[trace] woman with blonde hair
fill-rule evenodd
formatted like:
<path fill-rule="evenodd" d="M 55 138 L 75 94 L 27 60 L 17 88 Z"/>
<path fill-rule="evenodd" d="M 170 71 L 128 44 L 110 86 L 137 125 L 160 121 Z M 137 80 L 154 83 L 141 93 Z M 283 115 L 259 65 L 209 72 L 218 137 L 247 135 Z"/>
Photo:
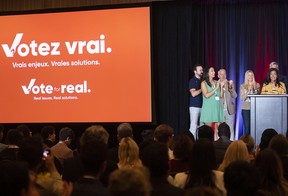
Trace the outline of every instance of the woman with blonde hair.
<path fill-rule="evenodd" d="M 225 168 L 232 162 L 239 160 L 245 161 L 249 162 L 249 153 L 246 144 L 241 140 L 237 140 L 239 141 L 234 141 L 230 144 L 225 153 L 223 161 L 220 165 L 218 169 L 220 171 L 224 172 Z"/>
<path fill-rule="evenodd" d="M 137 166 L 142 166 L 141 159 L 140 161 L 139 154 L 139 150 L 138 146 L 134 140 L 130 137 L 125 137 L 121 139 L 119 146 L 118 155 L 119 159 L 118 166 L 120 169 L 123 168 L 131 168 Z"/>
<path fill-rule="evenodd" d="M 244 128 L 243 135 L 248 134 L 246 135 L 250 135 L 250 99 L 248 96 L 248 95 L 253 94 L 259 94 L 260 92 L 260 84 L 255 81 L 255 79 L 254 74 L 252 70 L 247 70 L 245 73 L 245 80 L 243 84 L 241 84 L 240 89 L 240 98 L 242 102 L 242 115 L 244 126 Z"/>

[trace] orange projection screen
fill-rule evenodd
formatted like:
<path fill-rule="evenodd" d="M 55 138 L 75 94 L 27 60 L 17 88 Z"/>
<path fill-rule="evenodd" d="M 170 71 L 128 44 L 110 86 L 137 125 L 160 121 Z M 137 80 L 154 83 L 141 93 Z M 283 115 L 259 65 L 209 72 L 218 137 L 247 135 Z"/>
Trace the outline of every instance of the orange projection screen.
<path fill-rule="evenodd" d="M 1 111 L 0 123 L 23 123 L 62 122 L 152 122 L 151 95 L 151 70 L 150 47 L 150 7 L 136 7 L 101 10 L 49 13 L 0 16 L 1 29 L 0 34 L 0 87 L 1 91 L 0 104 Z"/>

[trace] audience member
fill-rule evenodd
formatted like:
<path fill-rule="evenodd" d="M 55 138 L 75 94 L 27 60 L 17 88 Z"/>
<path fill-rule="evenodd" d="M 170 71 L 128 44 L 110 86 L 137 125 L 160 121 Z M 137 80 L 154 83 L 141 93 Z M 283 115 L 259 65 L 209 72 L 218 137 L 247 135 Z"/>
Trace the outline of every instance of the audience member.
<path fill-rule="evenodd" d="M 243 135 L 240 137 L 240 141 L 241 139 L 246 145 L 248 150 L 249 156 L 250 163 L 251 161 L 252 163 L 255 159 L 255 142 L 252 136 L 250 135 Z"/>
<path fill-rule="evenodd" d="M 174 134 L 173 133 L 173 128 L 170 126 L 166 124 L 161 124 L 157 126 L 154 132 L 154 137 L 155 141 L 162 143 L 163 143 L 167 146 L 169 158 L 169 160 L 174 159 L 173 151 L 170 148 L 170 147 L 172 143 Z"/>
<path fill-rule="evenodd" d="M 7 144 L 6 146 L 4 143 L 2 143 L 4 135 L 4 126 L 2 125 L 0 125 L 0 153 L 3 149 L 7 148 Z"/>
<path fill-rule="evenodd" d="M 222 83 L 224 82 L 223 89 L 223 95 L 220 99 L 221 104 L 224 111 L 224 118 L 227 125 L 229 126 L 230 130 L 230 140 L 234 141 L 234 122 L 236 110 L 233 100 L 233 99 L 237 98 L 237 94 L 234 88 L 233 81 L 234 80 L 227 80 L 226 71 L 225 69 L 220 69 L 218 72 L 218 74 L 219 82 Z"/>
<path fill-rule="evenodd" d="M 0 161 L 3 160 L 18 160 L 18 156 L 19 146 L 21 146 L 22 143 L 24 138 L 23 133 L 18 130 L 14 129 L 10 129 L 7 134 L 5 142 L 7 144 L 7 148 L 3 149 L 0 153 Z"/>
<path fill-rule="evenodd" d="M 214 141 L 214 134 L 213 130 L 210 126 L 206 125 L 203 125 L 199 127 L 198 130 L 198 139 L 209 139 L 211 142 Z"/>
<path fill-rule="evenodd" d="M 102 142 L 90 141 L 90 142 L 83 144 L 80 149 L 80 158 L 82 163 L 84 167 L 84 175 L 80 179 L 73 183 L 73 190 L 71 196 L 81 196 L 83 195 L 88 196 L 97 195 L 101 196 L 108 195 L 108 191 L 100 181 L 100 177 L 104 172 L 106 166 L 107 146 L 106 144 Z"/>
<path fill-rule="evenodd" d="M 238 160 L 241 160 L 249 162 L 249 155 L 248 150 L 246 144 L 241 140 L 237 140 L 239 141 L 233 141 L 229 146 L 226 151 L 223 161 L 220 165 L 218 169 L 219 171 L 223 171 L 224 173 L 225 168 L 231 163 Z"/>
<path fill-rule="evenodd" d="M 276 135 L 279 134 L 274 130 L 276 129 L 269 128 L 267 129 L 265 129 L 262 134 L 261 137 L 259 146 L 256 150 L 256 153 L 265 149 L 268 148 L 270 140 Z"/>
<path fill-rule="evenodd" d="M 182 134 L 186 135 L 191 139 L 193 143 L 195 142 L 195 138 L 193 134 L 189 131 L 183 131 Z M 196 134 L 197 136 L 197 133 Z"/>
<path fill-rule="evenodd" d="M 201 87 L 201 83 L 203 72 L 203 67 L 201 64 L 197 64 L 193 66 L 194 75 L 189 81 L 189 89 L 190 93 L 189 100 L 189 106 L 190 122 L 190 126 L 189 130 L 194 136 L 196 139 L 196 131 L 199 124 L 199 120 L 201 112 L 203 98 L 202 93 Z"/>
<path fill-rule="evenodd" d="M 288 180 L 288 142 L 286 138 L 283 135 L 279 134 L 277 135 L 275 135 L 271 140 L 269 144 L 269 148 L 275 151 L 276 153 L 279 157 L 282 163 L 283 171 L 283 175 L 286 180 Z"/>
<path fill-rule="evenodd" d="M 129 137 L 133 138 L 133 129 L 130 123 L 122 123 L 118 125 L 117 130 L 117 139 L 120 144 L 121 139 L 125 137 Z M 116 145 L 118 146 L 112 148 L 108 150 L 107 160 L 110 160 L 116 163 L 120 162 L 119 161 L 118 150 L 119 152 L 119 145 Z"/>
<path fill-rule="evenodd" d="M 192 151 L 193 143 L 193 141 L 187 135 L 182 133 L 176 137 L 173 143 L 173 151 L 174 159 L 172 159 L 169 161 L 170 165 L 170 169 L 169 171 L 171 176 L 174 176 L 176 173 L 188 171 L 190 166 L 190 155 Z"/>
<path fill-rule="evenodd" d="M 53 154 L 60 162 L 63 167 L 64 161 L 64 160 L 69 158 L 73 157 L 73 152 L 69 147 L 69 146 L 74 138 L 74 133 L 72 129 L 68 127 L 65 127 L 61 129 L 59 133 L 59 142 L 51 148 L 51 150 Z"/>
<path fill-rule="evenodd" d="M 206 186 L 198 186 L 200 187 L 191 188 L 186 190 L 186 192 L 185 196 L 221 196 L 221 194 L 220 194 L 214 190 L 213 189 L 213 188 Z"/>
<path fill-rule="evenodd" d="M 252 70 L 247 70 L 245 73 L 245 79 L 243 84 L 241 84 L 240 89 L 240 98 L 242 102 L 242 115 L 244 126 L 243 136 L 244 135 L 250 135 L 250 107 L 251 109 L 250 101 L 250 97 L 247 95 L 254 94 L 259 94 L 260 92 L 260 84 L 255 81 L 255 79 L 254 74 Z"/>
<path fill-rule="evenodd" d="M 154 130 L 152 129 L 146 129 L 141 132 L 142 141 L 153 140 L 154 138 Z"/>
<path fill-rule="evenodd" d="M 207 186 L 213 188 L 213 190 L 221 194 L 225 194 L 226 192 L 223 181 L 223 172 L 215 170 L 216 166 L 216 159 L 214 147 L 211 141 L 207 139 L 198 139 L 195 143 L 192 149 L 191 158 L 191 165 L 189 171 L 176 174 L 175 179 L 175 185 L 178 187 L 187 189 L 202 186 Z"/>
<path fill-rule="evenodd" d="M 32 135 L 32 133 L 30 129 L 27 125 L 23 124 L 19 125 L 15 128 L 18 130 L 23 133 L 24 138 L 29 137 L 33 136 Z"/>
<path fill-rule="evenodd" d="M 145 166 L 149 169 L 151 177 L 152 190 L 151 195 L 154 196 L 162 195 L 169 196 L 175 196 L 175 195 L 179 196 L 184 195 L 185 191 L 180 189 L 176 187 L 175 187 L 168 182 L 169 163 L 168 150 L 167 146 L 163 143 L 159 142 L 154 142 L 156 143 L 152 143 L 144 148 L 142 161 Z"/>
<path fill-rule="evenodd" d="M 123 168 L 115 171 L 110 175 L 109 182 L 109 190 L 110 196 L 150 196 L 151 192 L 151 185 L 149 179 L 149 172 L 145 170 L 147 168 L 140 168 L 134 167 L 136 168 Z"/>
<path fill-rule="evenodd" d="M 97 143 L 101 142 L 106 144 L 107 146 L 109 138 L 109 134 L 103 126 L 99 125 L 94 125 L 89 127 L 85 130 L 81 136 L 80 141 L 80 150 L 83 145 L 90 142 L 97 142 Z M 78 156 L 67 159 L 64 162 L 63 180 L 69 182 L 74 182 L 76 181 L 84 175 L 84 170 L 83 165 L 79 156 Z M 110 173 L 111 173 L 118 168 L 117 164 L 112 161 L 108 160 L 106 162 L 106 168 L 104 172 L 100 177 L 100 180 L 104 186 L 108 186 L 108 180 Z"/>
<path fill-rule="evenodd" d="M 139 150 L 138 146 L 134 140 L 130 137 L 126 137 L 122 138 L 119 145 L 119 149 L 118 153 L 119 159 L 118 166 L 120 169 L 123 168 L 130 168 L 142 166 L 141 159 L 140 161 L 139 154 Z"/>
<path fill-rule="evenodd" d="M 52 126 L 44 126 L 41 130 L 41 135 L 43 139 L 45 145 L 50 148 L 56 144 L 54 143 L 56 139 L 55 128 Z"/>
<path fill-rule="evenodd" d="M 259 172 L 250 164 L 246 161 L 239 160 L 237 161 L 232 162 L 225 168 L 224 177 L 224 181 L 225 187 L 227 191 L 227 196 L 252 196 L 256 195 L 257 192 L 260 187 L 259 177 Z"/>
<path fill-rule="evenodd" d="M 36 187 L 40 195 L 63 195 L 63 182 L 60 175 L 57 171 L 56 167 L 54 163 L 54 158 L 52 153 L 43 155 L 44 147 L 41 136 L 34 136 L 32 137 L 27 137 L 23 142 L 19 150 L 19 159 L 26 162 L 28 166 L 30 174 L 30 178 L 36 183 Z M 44 169 L 40 168 L 44 165 Z"/>
<path fill-rule="evenodd" d="M 213 142 L 215 150 L 216 156 L 216 163 L 217 167 L 221 164 L 224 158 L 225 153 L 228 147 L 232 141 L 228 138 L 230 138 L 230 127 L 224 122 L 219 125 L 218 130 L 219 139 L 218 140 Z"/>
<path fill-rule="evenodd" d="M 30 180 L 28 170 L 25 164 L 19 162 L 13 161 L 0 161 L 0 184 L 1 196 L 21 196 L 25 195 L 30 196 L 39 196 L 39 194 L 35 188 L 34 184 Z"/>
<path fill-rule="evenodd" d="M 288 195 L 288 184 L 286 180 L 284 179 L 283 174 L 282 165 L 280 160 L 276 153 L 270 149 L 265 149 L 260 152 L 256 157 L 255 162 L 255 167 L 259 170 L 260 176 L 260 189 L 265 192 L 266 195 L 279 195 L 284 196 Z"/>
<path fill-rule="evenodd" d="M 215 140 L 218 139 L 218 127 L 220 123 L 225 121 L 224 116 L 224 112 L 220 102 L 220 98 L 223 97 L 223 90 L 224 82 L 221 82 L 214 80 L 215 74 L 214 68 L 212 66 L 208 66 L 210 67 L 205 68 L 203 75 L 203 81 L 201 84 L 201 88 L 203 96 L 203 103 L 201 111 L 200 120 L 200 122 L 204 123 L 205 125 L 212 126 L 213 122 L 214 124 L 214 136 Z"/>

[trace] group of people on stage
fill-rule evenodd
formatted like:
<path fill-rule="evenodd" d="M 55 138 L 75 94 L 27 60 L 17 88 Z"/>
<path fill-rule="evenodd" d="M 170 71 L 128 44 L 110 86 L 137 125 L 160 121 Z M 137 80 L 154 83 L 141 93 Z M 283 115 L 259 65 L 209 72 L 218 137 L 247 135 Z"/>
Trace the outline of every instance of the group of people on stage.
<path fill-rule="evenodd" d="M 221 122 L 225 122 L 230 126 L 231 135 L 230 140 L 234 140 L 234 119 L 236 111 L 233 99 L 237 98 L 237 94 L 234 87 L 233 80 L 228 80 L 225 69 L 218 70 L 218 80 L 215 80 L 215 71 L 212 66 L 208 66 L 203 71 L 203 66 L 200 64 L 196 64 L 193 69 L 194 73 L 194 77 L 190 79 L 189 83 L 190 97 L 189 103 L 190 121 L 190 131 L 197 139 L 197 127 L 204 124 L 210 126 L 214 125 L 215 141 L 218 137 L 218 127 Z M 242 115 L 244 127 L 244 134 L 250 134 L 250 99 L 248 95 L 255 94 L 286 94 L 286 77 L 279 74 L 279 70 L 278 63 L 272 62 L 269 66 L 269 71 L 266 78 L 263 82 L 262 88 L 260 92 L 260 84 L 255 81 L 253 70 L 247 70 L 245 73 L 245 81 L 240 87 L 240 96 L 242 103 Z"/>

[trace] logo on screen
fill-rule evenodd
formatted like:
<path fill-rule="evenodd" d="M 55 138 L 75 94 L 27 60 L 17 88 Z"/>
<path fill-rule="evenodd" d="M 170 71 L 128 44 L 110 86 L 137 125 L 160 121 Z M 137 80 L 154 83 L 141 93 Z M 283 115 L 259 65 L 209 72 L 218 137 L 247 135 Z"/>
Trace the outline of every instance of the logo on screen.
<path fill-rule="evenodd" d="M 27 95 L 32 94 L 36 95 L 41 94 L 51 94 L 54 92 L 60 92 L 61 94 L 68 93 L 70 94 L 75 93 L 79 93 L 77 94 L 84 93 L 90 93 L 92 89 L 88 89 L 88 82 L 84 80 L 83 83 L 72 85 L 74 84 L 62 84 L 59 86 L 53 86 L 49 84 L 46 84 L 42 83 L 37 85 L 36 83 L 36 79 L 34 78 L 32 79 L 31 79 L 29 84 L 27 85 L 29 86 L 23 85 L 22 86 L 23 93 Z"/>
<path fill-rule="evenodd" d="M 28 56 L 30 54 L 33 56 L 39 56 L 37 55 L 44 56 L 53 55 L 53 56 L 62 54 L 59 48 L 61 44 L 60 42 L 53 42 L 49 43 L 43 42 L 44 43 L 39 43 L 34 40 L 32 40 L 29 44 L 23 43 L 21 43 L 22 38 L 24 35 L 24 33 L 17 33 L 10 48 L 8 44 L 2 44 L 2 47 L 5 53 L 6 57 L 10 57 L 9 58 L 13 57 L 16 52 L 19 56 L 24 57 Z M 109 47 L 106 48 L 105 43 L 105 35 L 101 34 L 99 40 L 79 41 L 71 41 L 73 42 L 66 41 L 65 44 L 67 52 L 71 55 L 78 54 L 84 54 L 82 53 L 87 52 L 90 54 L 98 54 L 108 52 L 106 53 L 111 53 L 112 49 Z"/>

